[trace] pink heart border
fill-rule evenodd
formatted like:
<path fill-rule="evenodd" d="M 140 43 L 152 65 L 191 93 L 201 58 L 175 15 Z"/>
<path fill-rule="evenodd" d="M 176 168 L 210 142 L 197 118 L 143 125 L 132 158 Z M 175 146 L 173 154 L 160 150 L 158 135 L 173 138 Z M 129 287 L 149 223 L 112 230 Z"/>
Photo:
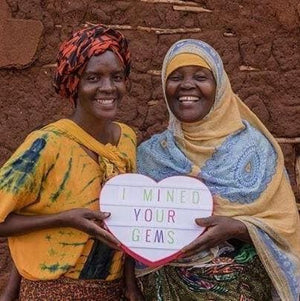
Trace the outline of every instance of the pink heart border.
<path fill-rule="evenodd" d="M 120 242 L 122 251 L 135 259 L 149 267 L 155 268 L 156 267 L 165 265 L 173 260 L 181 258 L 184 254 L 181 250 L 171 255 L 159 260 L 155 261 L 151 261 L 139 255 Z M 117 239 L 118 239 L 110 229 L 104 219 L 104 228 L 110 233 Z M 205 185 L 201 180 L 195 177 L 186 175 L 183 177 L 189 177 L 197 180 L 200 182 Z M 166 179 L 166 178 L 162 180 L 160 181 L 156 181 L 150 177 L 148 176 L 142 175 L 156 182 L 157 184 Z M 208 228 L 204 228 L 197 238 L 204 234 Z M 213 201 L 211 215 L 213 214 L 214 210 L 214 206 L 213 197 L 211 193 L 212 199 L 212 203 Z M 177 177 L 179 176 L 170 176 L 172 177 L 166 177 L 168 178 Z M 181 176 L 183 175 L 178 175 Z"/>

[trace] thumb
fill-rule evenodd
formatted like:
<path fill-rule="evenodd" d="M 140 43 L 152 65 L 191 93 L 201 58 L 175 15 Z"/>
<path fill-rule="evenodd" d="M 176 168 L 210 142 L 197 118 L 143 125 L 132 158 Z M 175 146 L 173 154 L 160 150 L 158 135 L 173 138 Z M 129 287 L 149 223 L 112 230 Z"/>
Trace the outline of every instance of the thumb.
<path fill-rule="evenodd" d="M 105 219 L 109 217 L 111 214 L 110 212 L 100 212 L 100 217 L 101 219 Z"/>
<path fill-rule="evenodd" d="M 199 226 L 204 227 L 208 227 L 212 225 L 213 221 L 212 222 L 213 218 L 212 217 L 209 217 L 205 218 L 197 218 L 195 219 L 195 223 Z"/>
<path fill-rule="evenodd" d="M 96 220 L 101 221 L 104 219 L 108 218 L 111 214 L 112 213 L 106 212 L 100 212 L 94 211 L 92 215 L 92 219 Z"/>

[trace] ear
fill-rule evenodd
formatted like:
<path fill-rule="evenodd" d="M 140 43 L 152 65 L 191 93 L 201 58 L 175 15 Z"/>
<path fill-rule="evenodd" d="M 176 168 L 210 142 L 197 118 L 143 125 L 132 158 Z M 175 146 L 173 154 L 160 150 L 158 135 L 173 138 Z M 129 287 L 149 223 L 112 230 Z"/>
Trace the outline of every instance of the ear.
<path fill-rule="evenodd" d="M 78 102 L 78 89 L 75 94 L 73 96 L 72 95 L 70 99 L 72 104 L 72 108 L 75 109 L 76 109 Z"/>
<path fill-rule="evenodd" d="M 132 81 L 128 78 L 126 78 L 125 83 L 127 92 L 130 92 L 131 90 L 132 85 Z"/>

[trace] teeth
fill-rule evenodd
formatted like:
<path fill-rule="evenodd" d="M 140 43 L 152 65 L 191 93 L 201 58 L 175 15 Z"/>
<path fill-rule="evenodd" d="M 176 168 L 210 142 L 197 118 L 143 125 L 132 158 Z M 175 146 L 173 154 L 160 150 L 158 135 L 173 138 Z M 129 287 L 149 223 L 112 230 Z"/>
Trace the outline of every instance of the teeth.
<path fill-rule="evenodd" d="M 96 102 L 100 104 L 112 104 L 114 101 L 114 99 L 96 99 Z"/>
<path fill-rule="evenodd" d="M 181 96 L 183 97 L 179 97 L 179 101 L 198 101 L 199 99 L 199 97 L 191 96 Z"/>

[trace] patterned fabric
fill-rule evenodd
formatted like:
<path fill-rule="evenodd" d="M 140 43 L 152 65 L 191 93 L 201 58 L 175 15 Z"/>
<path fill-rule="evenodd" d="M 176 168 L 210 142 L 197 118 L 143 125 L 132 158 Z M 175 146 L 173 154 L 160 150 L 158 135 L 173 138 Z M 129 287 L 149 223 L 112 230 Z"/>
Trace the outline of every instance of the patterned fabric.
<path fill-rule="evenodd" d="M 255 115 L 249 110 L 232 90 L 220 57 L 212 47 L 202 41 L 192 40 L 183 40 L 174 44 L 165 57 L 162 72 L 163 89 L 165 94 L 166 70 L 169 62 L 177 55 L 184 53 L 192 53 L 201 56 L 209 65 L 215 78 L 217 86 L 215 103 L 209 114 L 199 121 L 194 123 L 180 123 L 170 111 L 170 120 L 168 130 L 141 144 L 138 150 L 138 171 L 157 180 L 174 175 L 188 175 L 197 177 L 205 182 L 214 195 L 214 214 L 232 217 L 241 221 L 246 225 L 257 252 L 281 299 L 289 301 L 298 299 L 300 288 L 300 223 L 295 201 L 284 167 L 284 159 L 280 148 L 276 141 Z"/>
<path fill-rule="evenodd" d="M 206 161 L 201 170 L 201 174 L 213 194 L 219 195 L 223 198 L 227 199 L 231 202 L 237 202 L 241 204 L 250 204 L 259 198 L 270 182 L 275 172 L 275 168 L 277 159 L 277 154 L 271 145 L 258 130 L 253 127 L 246 121 L 243 122 L 245 126 L 244 130 L 229 136 L 221 145 L 213 155 L 212 158 Z M 220 169 L 219 162 L 227 162 Z M 236 156 L 231 156 L 233 152 Z"/>
<path fill-rule="evenodd" d="M 145 276 L 139 282 L 147 301 L 172 301 L 176 300 L 193 301 L 208 300 L 213 301 L 268 301 L 272 300 L 271 293 L 272 284 L 255 251 L 252 246 L 246 245 L 237 252 L 232 252 L 213 260 L 205 266 L 194 268 L 168 266 Z"/>
<path fill-rule="evenodd" d="M 99 193 L 105 180 L 119 173 L 135 171 L 135 158 L 136 138 L 134 132 L 126 125 L 118 123 L 122 131 L 117 147 L 110 144 L 103 145 L 88 134 L 71 120 L 63 119 L 30 134 L 25 141 L 0 170 L 0 221 L 4 221 L 9 212 L 16 212 L 26 215 L 43 215 L 56 213 L 74 208 L 88 208 L 94 210 L 99 210 Z M 99 242 L 94 240 L 85 233 L 72 228 L 53 228 L 32 232 L 28 234 L 9 238 L 9 245 L 12 257 L 19 272 L 25 278 L 31 280 L 46 280 L 57 279 L 63 275 L 70 278 L 98 279 L 113 280 L 122 277 L 123 261 L 123 253 L 113 250 Z M 93 151 L 99 155 L 100 165 L 88 155 L 81 145 Z"/>
<path fill-rule="evenodd" d="M 54 81 L 55 91 L 64 98 L 68 98 L 74 103 L 76 102 L 77 94 L 77 87 L 79 83 L 80 76 L 84 70 L 89 58 L 95 55 L 99 55 L 108 50 L 113 51 L 118 56 L 124 67 L 125 76 L 128 77 L 130 70 L 130 54 L 128 50 L 128 43 L 124 36 L 119 32 L 100 24 L 93 27 L 81 30 L 74 33 L 70 39 L 62 43 L 59 49 L 57 60 L 57 68 L 55 74 Z"/>
<path fill-rule="evenodd" d="M 121 300 L 123 293 L 123 283 L 121 279 L 113 280 L 115 281 L 91 280 L 75 280 L 63 277 L 59 279 L 48 281 L 32 281 L 22 278 L 20 289 L 19 301 L 59 301 L 87 300 L 92 301 L 114 301 Z"/>

